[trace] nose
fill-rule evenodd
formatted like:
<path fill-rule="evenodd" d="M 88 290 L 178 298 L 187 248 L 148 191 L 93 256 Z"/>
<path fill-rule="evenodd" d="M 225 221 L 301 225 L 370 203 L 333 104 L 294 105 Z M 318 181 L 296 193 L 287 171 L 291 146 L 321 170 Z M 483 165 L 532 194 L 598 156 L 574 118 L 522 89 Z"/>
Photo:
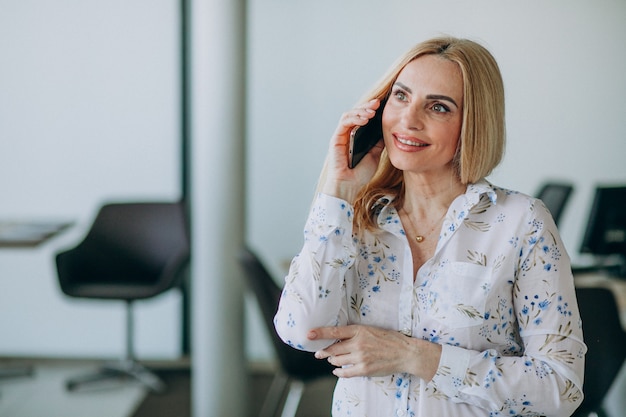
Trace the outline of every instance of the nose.
<path fill-rule="evenodd" d="M 401 120 L 405 127 L 410 130 L 415 130 L 420 131 L 424 129 L 425 125 L 424 119 L 425 117 L 425 113 L 423 109 L 416 105 L 414 106 L 408 106 L 403 109 Z"/>

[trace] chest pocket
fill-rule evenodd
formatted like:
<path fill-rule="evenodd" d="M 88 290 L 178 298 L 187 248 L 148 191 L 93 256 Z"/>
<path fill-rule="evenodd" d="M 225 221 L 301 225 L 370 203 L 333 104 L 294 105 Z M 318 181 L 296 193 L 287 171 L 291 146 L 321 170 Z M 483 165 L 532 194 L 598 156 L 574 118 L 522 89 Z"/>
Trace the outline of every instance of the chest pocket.
<path fill-rule="evenodd" d="M 431 283 L 429 294 L 429 315 L 451 328 L 467 327 L 481 324 L 484 319 L 487 296 L 491 288 L 492 276 L 492 268 L 474 264 L 462 262 L 452 262 L 443 266 L 436 278 Z"/>

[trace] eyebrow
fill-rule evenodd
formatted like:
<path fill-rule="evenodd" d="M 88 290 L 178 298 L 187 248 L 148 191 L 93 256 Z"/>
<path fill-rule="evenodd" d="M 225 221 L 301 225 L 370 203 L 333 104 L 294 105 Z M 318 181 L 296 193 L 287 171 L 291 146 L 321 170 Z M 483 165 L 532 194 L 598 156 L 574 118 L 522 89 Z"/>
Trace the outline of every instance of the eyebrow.
<path fill-rule="evenodd" d="M 455 105 L 457 108 L 459 107 L 455 100 L 450 97 L 445 95 L 435 94 L 430 94 L 426 96 L 427 99 L 436 100 L 441 100 L 448 101 Z M 408 93 L 413 94 L 413 91 L 407 86 L 400 82 L 396 82 L 395 84 L 397 85 L 408 92 Z"/>

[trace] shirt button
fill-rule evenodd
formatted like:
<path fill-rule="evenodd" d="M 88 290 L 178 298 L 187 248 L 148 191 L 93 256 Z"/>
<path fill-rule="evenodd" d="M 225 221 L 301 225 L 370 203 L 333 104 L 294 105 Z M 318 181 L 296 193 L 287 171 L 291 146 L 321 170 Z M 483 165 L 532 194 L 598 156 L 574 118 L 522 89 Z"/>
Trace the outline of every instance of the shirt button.
<path fill-rule="evenodd" d="M 406 413 L 404 410 L 400 409 L 399 409 L 396 411 L 396 415 L 399 417 L 403 417 L 407 414 Z"/>

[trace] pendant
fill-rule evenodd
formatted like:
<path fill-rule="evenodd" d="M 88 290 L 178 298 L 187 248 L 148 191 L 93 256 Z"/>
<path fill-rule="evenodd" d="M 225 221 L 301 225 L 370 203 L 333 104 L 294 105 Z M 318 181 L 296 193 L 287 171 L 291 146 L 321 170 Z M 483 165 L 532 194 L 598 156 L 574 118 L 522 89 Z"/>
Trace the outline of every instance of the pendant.
<path fill-rule="evenodd" d="M 415 238 L 415 240 L 419 243 L 423 242 L 424 240 L 424 236 L 420 235 L 417 235 Z"/>

